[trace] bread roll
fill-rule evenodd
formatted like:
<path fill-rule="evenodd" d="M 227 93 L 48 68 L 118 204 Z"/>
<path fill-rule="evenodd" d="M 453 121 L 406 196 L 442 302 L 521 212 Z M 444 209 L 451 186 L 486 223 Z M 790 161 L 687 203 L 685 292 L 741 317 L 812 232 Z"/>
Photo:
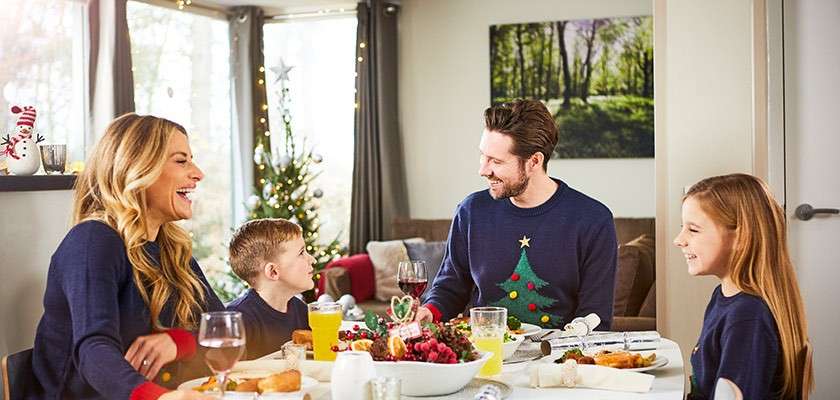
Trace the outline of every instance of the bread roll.
<path fill-rule="evenodd" d="M 259 381 L 258 388 L 260 393 L 281 392 L 292 392 L 300 390 L 301 386 L 301 375 L 299 371 L 295 370 L 288 370 L 281 373 L 271 375 Z"/>
<path fill-rule="evenodd" d="M 293 343 L 297 344 L 301 344 L 306 346 L 307 350 L 312 350 L 312 330 L 294 330 L 292 333 L 292 339 Z"/>

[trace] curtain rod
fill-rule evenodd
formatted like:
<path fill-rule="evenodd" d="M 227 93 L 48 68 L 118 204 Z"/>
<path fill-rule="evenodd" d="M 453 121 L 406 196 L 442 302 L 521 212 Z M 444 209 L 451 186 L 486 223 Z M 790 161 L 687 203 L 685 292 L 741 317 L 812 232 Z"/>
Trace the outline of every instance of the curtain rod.
<path fill-rule="evenodd" d="M 356 16 L 356 8 L 354 4 L 353 6 L 341 8 L 340 9 L 324 11 L 324 10 L 305 12 L 282 14 L 278 15 L 266 16 L 266 23 L 288 22 L 298 20 L 328 19 L 337 17 L 352 16 Z"/>
<path fill-rule="evenodd" d="M 173 0 L 132 0 L 139 2 L 162 7 L 184 12 L 187 12 L 201 15 L 221 19 L 226 19 L 234 14 L 225 9 L 202 4 L 198 4 L 194 1 L 189 5 L 180 10 Z"/>

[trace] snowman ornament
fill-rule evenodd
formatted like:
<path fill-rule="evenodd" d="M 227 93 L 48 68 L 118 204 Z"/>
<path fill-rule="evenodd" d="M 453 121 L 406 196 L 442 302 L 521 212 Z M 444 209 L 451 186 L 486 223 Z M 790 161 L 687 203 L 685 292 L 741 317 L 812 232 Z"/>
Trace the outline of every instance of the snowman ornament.
<path fill-rule="evenodd" d="M 0 144 L 0 151 L 7 157 L 7 166 L 10 173 L 16 175 L 32 175 L 37 172 L 40 166 L 40 155 L 37 144 L 45 140 L 40 134 L 33 137 L 33 131 L 36 115 L 36 109 L 32 106 L 26 106 L 22 108 L 14 105 L 11 110 L 13 114 L 21 114 L 18 118 L 16 125 L 14 134 L 5 136 Z"/>

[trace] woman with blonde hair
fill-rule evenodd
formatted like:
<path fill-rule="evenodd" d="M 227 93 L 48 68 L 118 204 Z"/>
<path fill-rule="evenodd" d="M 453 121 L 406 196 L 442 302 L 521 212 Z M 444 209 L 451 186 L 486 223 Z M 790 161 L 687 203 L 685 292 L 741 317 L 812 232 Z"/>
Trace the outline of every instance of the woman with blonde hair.
<path fill-rule="evenodd" d="M 196 340 L 190 331 L 197 329 L 201 312 L 223 310 L 223 306 L 211 289 L 196 261 L 191 257 L 191 237 L 174 222 L 192 217 L 190 195 L 204 175 L 194 163 L 184 127 L 162 118 L 125 114 L 112 122 L 90 156 L 85 171 L 77 178 L 73 211 L 74 225 L 52 256 L 44 299 L 44 313 L 37 328 L 33 356 L 33 370 L 43 392 L 29 397 L 89 399 L 204 399 L 204 395 L 189 391 L 169 391 L 162 386 L 175 384 L 179 378 L 177 361 L 189 359 L 196 350 Z"/>
<path fill-rule="evenodd" d="M 744 174 L 733 174 L 705 179 L 692 186 L 684 197 L 682 208 L 682 229 L 673 242 L 683 251 L 691 275 L 715 275 L 721 280 L 707 307 L 699 340 L 691 355 L 692 370 L 690 399 L 711 399 L 718 379 L 723 378 L 733 382 L 746 399 L 805 399 L 813 388 L 811 360 L 805 356 L 808 345 L 805 312 L 794 269 L 788 253 L 785 215 L 766 185 L 758 178 Z"/>

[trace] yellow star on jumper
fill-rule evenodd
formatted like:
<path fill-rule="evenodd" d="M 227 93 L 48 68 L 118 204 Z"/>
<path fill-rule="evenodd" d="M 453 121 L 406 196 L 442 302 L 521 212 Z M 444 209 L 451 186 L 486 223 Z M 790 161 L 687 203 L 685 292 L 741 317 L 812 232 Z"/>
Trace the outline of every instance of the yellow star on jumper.
<path fill-rule="evenodd" d="M 521 248 L 528 247 L 530 247 L 529 241 L 532 240 L 523 235 L 523 238 L 519 240 L 518 240 L 521 244 Z"/>

